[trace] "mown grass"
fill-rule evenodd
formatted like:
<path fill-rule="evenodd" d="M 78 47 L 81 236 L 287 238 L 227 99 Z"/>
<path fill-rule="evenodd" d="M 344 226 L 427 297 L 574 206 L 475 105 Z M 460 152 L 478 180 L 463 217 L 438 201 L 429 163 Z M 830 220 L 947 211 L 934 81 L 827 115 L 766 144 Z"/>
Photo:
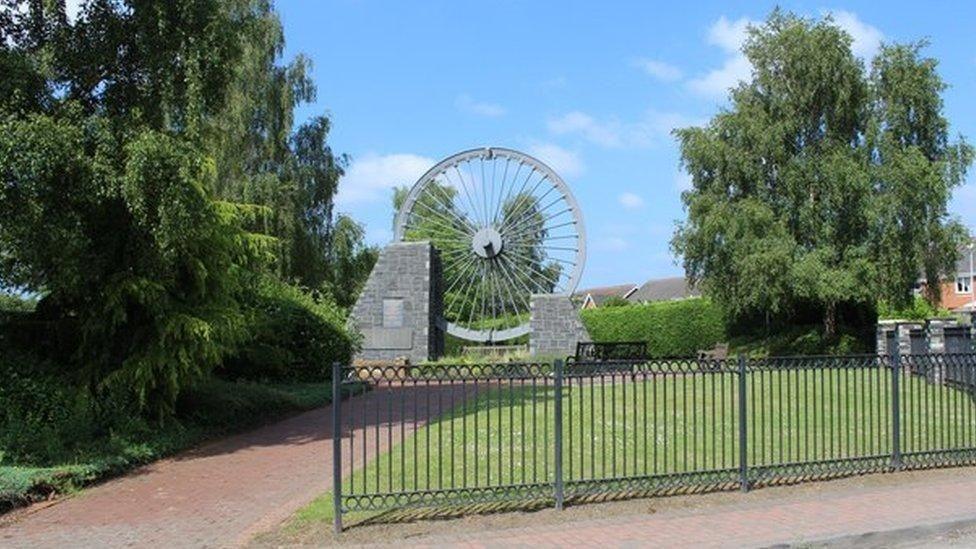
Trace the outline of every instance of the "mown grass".
<path fill-rule="evenodd" d="M 183 410 L 179 419 L 160 424 L 137 421 L 79 447 L 73 448 L 71 452 L 40 466 L 16 463 L 0 465 L 0 511 L 53 495 L 70 492 L 90 483 L 122 473 L 132 468 L 167 456 L 213 438 L 253 428 L 291 414 L 325 405 L 331 401 L 331 383 L 315 383 L 263 384 L 247 382 L 232 382 L 213 379 L 188 392 L 181 402 Z"/>
<path fill-rule="evenodd" d="M 624 477 L 642 477 L 718 470 L 735 471 L 738 467 L 738 377 L 733 373 L 699 373 L 691 374 L 656 374 L 646 379 L 625 374 L 595 382 L 567 379 L 563 395 L 564 477 L 570 494 L 573 482 Z M 528 381 L 490 386 L 477 397 L 464 400 L 455 397 L 454 408 L 412 434 L 401 435 L 400 426 L 380 427 L 379 436 L 394 441 L 393 448 L 358 468 L 342 482 L 344 496 L 553 482 L 554 474 L 554 389 L 550 383 Z M 809 369 L 767 370 L 750 373 L 746 378 L 747 452 L 750 467 L 888 455 L 891 451 L 891 372 L 876 367 L 839 370 Z M 923 376 L 902 375 L 899 394 L 902 405 L 902 448 L 905 453 L 976 446 L 976 408 L 971 392 L 927 382 Z M 332 498 L 328 493 L 297 513 L 287 528 L 297 530 L 332 517 Z M 354 441 L 352 451 L 362 451 L 362 436 Z M 342 451 L 351 451 L 347 440 Z"/>

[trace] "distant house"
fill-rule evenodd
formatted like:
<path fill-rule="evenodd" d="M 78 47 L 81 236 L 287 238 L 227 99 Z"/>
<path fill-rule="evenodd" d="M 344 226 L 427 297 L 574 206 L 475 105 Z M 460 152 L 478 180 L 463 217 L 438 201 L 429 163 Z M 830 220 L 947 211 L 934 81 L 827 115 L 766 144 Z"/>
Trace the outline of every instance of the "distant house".
<path fill-rule="evenodd" d="M 603 305 L 607 300 L 615 297 L 623 299 L 629 299 L 629 296 L 639 289 L 636 284 L 622 284 L 613 286 L 599 287 L 581 290 L 577 292 L 575 297 L 580 301 L 580 307 L 583 309 L 589 309 L 596 308 Z"/>
<path fill-rule="evenodd" d="M 701 292 L 696 288 L 690 285 L 685 277 L 669 277 L 649 280 L 639 287 L 635 292 L 631 293 L 627 299 L 633 303 L 641 303 L 676 300 L 702 296 Z"/>
<path fill-rule="evenodd" d="M 973 312 L 976 305 L 976 294 L 974 294 L 974 255 L 976 240 L 972 244 L 960 250 L 959 258 L 957 262 L 954 275 L 941 282 L 941 307 L 956 312 Z M 921 279 L 919 283 L 919 291 L 925 286 L 925 280 Z"/>

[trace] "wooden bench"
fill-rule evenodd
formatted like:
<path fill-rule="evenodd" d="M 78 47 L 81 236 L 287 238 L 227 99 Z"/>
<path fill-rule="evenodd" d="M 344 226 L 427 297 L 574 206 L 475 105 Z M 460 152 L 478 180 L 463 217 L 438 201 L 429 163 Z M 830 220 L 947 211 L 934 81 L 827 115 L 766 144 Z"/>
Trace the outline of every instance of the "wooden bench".
<path fill-rule="evenodd" d="M 728 343 L 717 343 L 713 349 L 707 350 L 699 350 L 697 356 L 699 360 L 722 360 L 728 358 L 729 347 Z"/>

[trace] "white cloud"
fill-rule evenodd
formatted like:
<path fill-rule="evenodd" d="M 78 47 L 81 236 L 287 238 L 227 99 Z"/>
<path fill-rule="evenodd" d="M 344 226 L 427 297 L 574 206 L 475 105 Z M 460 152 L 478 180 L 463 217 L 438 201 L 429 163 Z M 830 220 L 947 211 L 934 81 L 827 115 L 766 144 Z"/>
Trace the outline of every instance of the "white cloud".
<path fill-rule="evenodd" d="M 623 147 L 646 148 L 671 140 L 671 131 L 676 128 L 703 124 L 703 121 L 673 112 L 664 112 L 648 109 L 637 122 L 625 123 L 612 119 L 602 121 L 580 111 L 574 111 L 548 121 L 547 126 L 550 132 L 556 135 L 578 135 L 590 143 L 607 148 L 619 148 Z"/>
<path fill-rule="evenodd" d="M 739 53 L 747 37 L 747 30 L 750 25 L 756 25 L 757 22 L 745 17 L 730 22 L 725 16 L 721 16 L 709 29 L 707 37 L 707 42 L 712 45 L 718 46 L 727 52 L 733 54 Z"/>
<path fill-rule="evenodd" d="M 706 40 L 709 44 L 717 46 L 726 52 L 728 56 L 721 66 L 687 82 L 688 88 L 699 95 L 715 98 L 724 98 L 729 89 L 750 78 L 752 69 L 751 65 L 741 50 L 742 46 L 746 40 L 748 27 L 758 23 L 745 17 L 730 21 L 723 15 L 709 29 Z"/>
<path fill-rule="evenodd" d="M 854 13 L 842 10 L 827 11 L 833 18 L 836 25 L 846 31 L 853 39 L 852 50 L 854 54 L 869 62 L 878 51 L 884 36 L 880 30 L 873 26 L 865 23 Z"/>
<path fill-rule="evenodd" d="M 535 143 L 529 146 L 529 154 L 538 158 L 554 170 L 561 176 L 567 178 L 572 178 L 581 175 L 585 170 L 585 166 L 577 153 L 566 149 L 551 143 Z"/>
<path fill-rule="evenodd" d="M 638 125 L 639 131 L 649 143 L 661 140 L 671 141 L 672 137 L 671 133 L 674 129 L 692 126 L 700 126 L 705 124 L 707 120 L 686 116 L 680 113 L 670 112 L 664 112 L 650 109 L 645 112 L 642 120 Z"/>
<path fill-rule="evenodd" d="M 621 206 L 626 209 L 633 210 L 641 208 L 644 204 L 643 199 L 637 194 L 629 192 L 626 192 L 619 195 L 618 200 Z"/>
<path fill-rule="evenodd" d="M 683 75 L 682 71 L 678 68 L 668 63 L 649 59 L 637 59 L 634 64 L 649 75 L 661 81 L 670 82 L 676 81 L 681 79 Z"/>
<path fill-rule="evenodd" d="M 736 55 L 727 59 L 722 66 L 688 82 L 688 88 L 702 96 L 719 98 L 724 97 L 728 91 L 736 86 L 742 81 L 748 81 L 751 75 L 752 67 L 745 55 Z"/>
<path fill-rule="evenodd" d="M 591 115 L 578 111 L 572 111 L 560 117 L 549 120 L 547 124 L 549 131 L 557 135 L 563 135 L 576 133 L 580 134 L 589 141 L 605 147 L 616 147 L 621 145 L 621 139 L 619 123 L 613 122 L 598 122 Z"/>
<path fill-rule="evenodd" d="M 401 154 L 379 155 L 370 153 L 352 163 L 340 181 L 336 203 L 341 206 L 380 200 L 389 200 L 389 190 L 395 187 L 404 185 L 411 186 L 436 162 L 432 159 L 413 154 Z"/>
<path fill-rule="evenodd" d="M 493 103 L 478 101 L 467 94 L 460 94 L 455 101 L 455 106 L 461 111 L 481 116 L 490 117 L 498 117 L 502 116 L 506 113 L 506 109 L 500 105 Z"/>

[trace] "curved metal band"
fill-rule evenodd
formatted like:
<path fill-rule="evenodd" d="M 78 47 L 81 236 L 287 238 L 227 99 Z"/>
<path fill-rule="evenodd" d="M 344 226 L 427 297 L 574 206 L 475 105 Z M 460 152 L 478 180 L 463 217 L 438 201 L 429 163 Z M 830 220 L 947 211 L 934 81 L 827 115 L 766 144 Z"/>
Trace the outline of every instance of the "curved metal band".
<path fill-rule="evenodd" d="M 571 295 L 578 285 L 586 259 L 586 233 L 581 209 L 567 184 L 552 168 L 534 157 L 516 150 L 499 147 L 484 147 L 464 151 L 450 156 L 439 162 L 427 171 L 413 186 L 408 193 L 396 216 L 394 241 L 403 241 L 409 216 L 416 202 L 428 185 L 433 182 L 438 175 L 445 172 L 451 167 L 475 158 L 508 158 L 529 166 L 541 172 L 563 196 L 570 210 L 579 237 L 578 242 L 577 259 L 569 276 L 565 291 L 566 295 Z M 529 325 L 525 324 L 503 330 L 477 330 L 461 326 L 442 319 L 448 333 L 456 337 L 474 342 L 500 341 L 524 335 L 529 332 Z"/>

